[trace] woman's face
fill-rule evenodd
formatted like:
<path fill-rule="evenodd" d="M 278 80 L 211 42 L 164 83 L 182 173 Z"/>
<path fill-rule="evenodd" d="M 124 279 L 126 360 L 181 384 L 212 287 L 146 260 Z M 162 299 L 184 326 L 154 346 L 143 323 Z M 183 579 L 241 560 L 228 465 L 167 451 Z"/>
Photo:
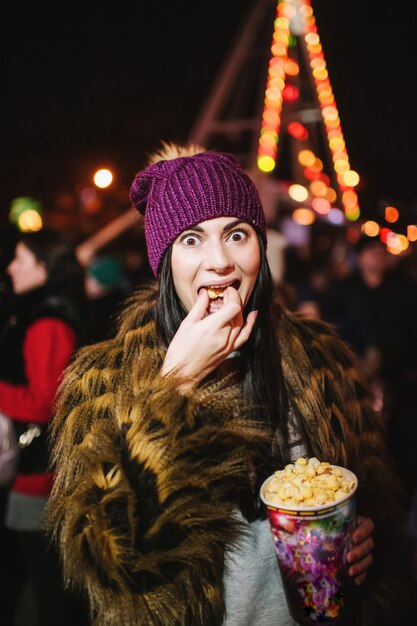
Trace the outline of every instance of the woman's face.
<path fill-rule="evenodd" d="M 12 281 L 13 291 L 17 294 L 21 294 L 46 284 L 48 276 L 45 264 L 37 259 L 31 250 L 20 241 L 16 246 L 14 258 L 8 266 L 7 271 Z"/>
<path fill-rule="evenodd" d="M 222 217 L 202 222 L 184 231 L 175 241 L 172 247 L 171 264 L 175 289 L 185 309 L 189 312 L 197 300 L 200 289 L 207 289 L 210 300 L 208 313 L 213 313 L 223 305 L 223 292 L 229 285 L 237 289 L 242 302 L 242 309 L 247 304 L 256 282 L 260 266 L 260 249 L 257 234 L 253 227 L 246 222 L 232 217 Z"/>

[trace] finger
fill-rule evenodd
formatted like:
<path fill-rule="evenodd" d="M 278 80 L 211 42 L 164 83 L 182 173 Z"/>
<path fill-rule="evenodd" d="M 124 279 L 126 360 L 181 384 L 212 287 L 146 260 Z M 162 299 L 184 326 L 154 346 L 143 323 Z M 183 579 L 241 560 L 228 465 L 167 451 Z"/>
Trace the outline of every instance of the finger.
<path fill-rule="evenodd" d="M 357 518 L 357 528 L 369 528 L 367 527 L 374 529 L 374 525 L 373 520 L 367 517 L 359 516 Z"/>
<path fill-rule="evenodd" d="M 355 577 L 354 581 L 356 585 L 360 585 L 364 583 L 366 578 L 366 573 L 363 574 L 357 577 Z"/>
<path fill-rule="evenodd" d="M 240 309 L 242 308 L 242 302 L 238 291 L 233 287 L 229 287 L 225 290 L 223 298 L 225 304 L 226 304 L 234 302 L 235 303 L 239 305 Z"/>
<path fill-rule="evenodd" d="M 244 324 L 243 311 L 243 306 L 242 301 L 240 295 L 237 290 L 233 287 L 229 287 L 225 293 L 225 297 L 224 302 L 229 305 L 238 306 L 238 311 L 236 315 L 232 318 L 231 323 L 232 328 L 236 328 L 240 329 Z"/>
<path fill-rule="evenodd" d="M 230 320 L 230 324 L 232 328 L 237 328 L 240 330 L 244 323 L 243 313 L 242 309 L 239 309 L 239 312 Z"/>
<path fill-rule="evenodd" d="M 201 289 L 197 300 L 189 312 L 185 319 L 191 322 L 195 322 L 199 321 L 204 318 L 207 311 L 208 306 L 209 302 L 209 297 L 207 292 L 205 289 Z"/>
<path fill-rule="evenodd" d="M 229 324 L 231 328 L 231 329 L 238 328 L 239 328 L 238 319 L 238 317 L 240 316 L 236 315 L 230 320 Z"/>
<path fill-rule="evenodd" d="M 368 538 L 372 533 L 374 529 L 374 524 L 370 518 L 358 517 L 358 525 L 354 532 L 352 536 L 352 540 L 354 544 L 359 544 Z"/>
<path fill-rule="evenodd" d="M 235 316 L 234 321 L 234 326 L 241 328 L 244 324 L 243 310 L 241 307 L 237 315 Z"/>
<path fill-rule="evenodd" d="M 258 311 L 253 311 L 248 314 L 247 318 L 242 327 L 238 335 L 234 344 L 234 348 L 237 349 L 241 347 L 248 340 L 251 333 L 255 324 L 258 313 Z"/>
<path fill-rule="evenodd" d="M 372 537 L 368 537 L 367 539 L 354 547 L 354 549 L 350 550 L 347 555 L 347 559 L 349 563 L 352 563 L 359 560 L 367 555 L 372 552 L 375 546 L 374 541 Z"/>
<path fill-rule="evenodd" d="M 348 572 L 350 576 L 355 577 L 355 578 L 362 575 L 366 575 L 373 562 L 373 557 L 370 553 L 367 557 L 359 561 L 349 568 Z"/>
<path fill-rule="evenodd" d="M 235 289 L 229 288 L 226 291 L 223 299 L 224 301 L 223 305 L 220 309 L 209 316 L 210 322 L 215 322 L 218 328 L 229 326 L 231 326 L 232 319 L 236 317 L 235 324 L 237 319 L 238 320 L 242 310 L 240 297 Z M 232 290 L 234 294 L 227 293 Z"/>

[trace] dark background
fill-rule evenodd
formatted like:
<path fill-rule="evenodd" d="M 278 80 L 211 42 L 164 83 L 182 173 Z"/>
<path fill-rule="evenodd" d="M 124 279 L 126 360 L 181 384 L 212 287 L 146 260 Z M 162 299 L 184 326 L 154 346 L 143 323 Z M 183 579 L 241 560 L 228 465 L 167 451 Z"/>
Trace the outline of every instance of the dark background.
<path fill-rule="evenodd" d="M 252 4 L 252 0 L 212 0 L 205 2 L 194 0 L 115 2 L 108 4 L 92 0 L 65 3 L 42 1 L 10 3 L 3 7 L 1 44 L 3 63 L 2 97 L 1 224 L 6 223 L 10 201 L 17 196 L 29 195 L 41 200 L 46 210 L 52 211 L 57 195 L 91 184 L 91 174 L 98 165 L 108 165 L 116 169 L 116 188 L 126 192 L 133 176 L 161 139 L 185 141 L 227 53 L 230 49 Z M 363 215 L 372 217 L 381 201 L 396 203 L 409 222 L 417 222 L 416 191 L 416 131 L 417 89 L 414 63 L 415 33 L 411 0 L 394 4 L 369 1 L 312 0 L 352 168 L 360 173 L 362 180 L 359 195 Z"/>

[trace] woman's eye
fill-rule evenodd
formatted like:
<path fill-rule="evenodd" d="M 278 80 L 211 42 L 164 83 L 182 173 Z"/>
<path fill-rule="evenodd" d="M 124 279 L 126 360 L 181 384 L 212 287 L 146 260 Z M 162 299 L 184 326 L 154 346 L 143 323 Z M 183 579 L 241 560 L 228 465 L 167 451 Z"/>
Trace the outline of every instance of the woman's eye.
<path fill-rule="evenodd" d="M 228 237 L 228 240 L 234 242 L 239 242 L 247 238 L 247 233 L 243 230 L 235 230 L 237 231 L 233 231 Z"/>
<path fill-rule="evenodd" d="M 188 247 L 194 247 L 199 244 L 199 240 L 197 236 L 188 234 L 189 235 L 185 235 L 181 240 L 181 243 Z"/>

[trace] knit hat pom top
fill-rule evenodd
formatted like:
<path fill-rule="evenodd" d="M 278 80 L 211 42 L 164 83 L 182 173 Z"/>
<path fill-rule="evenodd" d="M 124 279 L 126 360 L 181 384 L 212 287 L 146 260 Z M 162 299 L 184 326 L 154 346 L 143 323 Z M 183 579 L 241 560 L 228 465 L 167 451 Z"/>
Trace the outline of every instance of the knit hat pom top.
<path fill-rule="evenodd" d="M 236 217 L 248 222 L 266 239 L 265 230 L 265 219 L 260 199 L 255 186 L 232 155 L 220 152 L 202 152 L 197 154 L 159 161 L 136 174 L 130 192 L 131 203 L 145 216 L 145 234 L 150 265 L 156 277 L 164 254 L 181 232 L 201 222 L 219 217 Z"/>

